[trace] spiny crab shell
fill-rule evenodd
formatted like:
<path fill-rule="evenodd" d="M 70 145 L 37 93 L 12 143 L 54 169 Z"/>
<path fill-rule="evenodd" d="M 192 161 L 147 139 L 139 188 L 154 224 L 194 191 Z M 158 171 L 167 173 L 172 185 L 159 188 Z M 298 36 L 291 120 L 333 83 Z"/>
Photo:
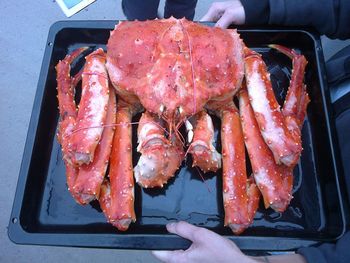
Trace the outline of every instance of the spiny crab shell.
<path fill-rule="evenodd" d="M 135 103 L 135 96 L 139 99 L 143 107 L 153 113 L 157 114 L 170 122 L 178 123 L 202 110 L 205 104 L 212 99 L 225 99 L 233 96 L 241 86 L 244 73 L 243 52 L 244 45 L 236 30 L 229 30 L 229 34 L 224 30 L 213 27 L 209 27 L 181 19 L 170 18 L 166 20 L 159 20 L 140 22 L 135 21 L 131 23 L 125 22 L 119 23 L 111 33 L 107 46 L 107 67 L 112 84 L 117 90 L 118 95 L 128 102 Z"/>

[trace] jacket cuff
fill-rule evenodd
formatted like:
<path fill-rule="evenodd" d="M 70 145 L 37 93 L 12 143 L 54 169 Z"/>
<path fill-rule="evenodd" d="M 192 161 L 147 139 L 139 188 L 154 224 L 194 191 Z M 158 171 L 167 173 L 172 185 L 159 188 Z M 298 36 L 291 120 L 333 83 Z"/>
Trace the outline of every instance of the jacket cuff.
<path fill-rule="evenodd" d="M 245 19 L 245 24 L 252 25 L 263 24 L 267 24 L 269 20 L 270 9 L 269 6 L 269 0 L 241 0 L 241 2 L 245 11 L 245 15 L 246 21 Z"/>

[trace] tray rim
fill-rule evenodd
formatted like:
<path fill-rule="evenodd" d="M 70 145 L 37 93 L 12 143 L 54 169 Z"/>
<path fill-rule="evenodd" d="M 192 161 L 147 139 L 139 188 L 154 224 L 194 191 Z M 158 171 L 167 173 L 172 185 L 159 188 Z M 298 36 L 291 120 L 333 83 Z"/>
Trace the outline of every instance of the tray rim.
<path fill-rule="evenodd" d="M 43 100 L 50 62 L 56 35 L 62 30 L 69 28 L 113 29 L 116 24 L 119 20 L 79 20 L 71 21 L 66 20 L 62 21 L 58 21 L 51 25 L 47 40 L 35 96 L 22 159 L 13 205 L 8 227 L 8 236 L 11 241 L 17 244 L 60 246 L 112 248 L 129 249 L 174 249 L 185 248 L 191 245 L 189 241 L 177 236 L 168 234 L 162 235 L 162 240 L 155 242 L 159 235 L 153 234 L 144 235 L 140 234 L 79 234 L 55 233 L 31 233 L 26 231 L 20 224 L 20 216 L 31 158 L 34 147 L 36 134 L 39 121 L 41 105 Z M 321 69 L 317 73 L 320 81 L 319 81 L 325 113 L 326 126 L 328 134 L 334 170 L 341 215 L 343 226 L 342 232 L 334 238 L 324 239 L 315 238 L 311 239 L 306 239 L 283 237 L 262 237 L 240 236 L 228 236 L 228 238 L 236 243 L 241 249 L 246 250 L 282 251 L 293 250 L 303 246 L 307 246 L 316 245 L 325 241 L 334 242 L 344 235 L 348 221 L 344 212 L 344 205 L 343 201 L 344 191 L 339 181 L 339 154 L 336 144 L 336 135 L 334 122 L 331 121 L 332 111 L 330 99 L 330 94 L 325 73 L 325 67 L 320 37 L 316 32 L 309 28 L 305 28 L 266 26 L 258 28 L 247 26 L 237 26 L 238 32 L 260 32 L 275 33 L 283 31 L 283 33 L 291 33 L 296 32 L 306 34 L 313 40 L 315 55 L 317 66 Z M 134 240 L 135 236 L 139 240 L 135 246 Z M 209 25 L 213 25 L 213 23 L 203 23 Z"/>

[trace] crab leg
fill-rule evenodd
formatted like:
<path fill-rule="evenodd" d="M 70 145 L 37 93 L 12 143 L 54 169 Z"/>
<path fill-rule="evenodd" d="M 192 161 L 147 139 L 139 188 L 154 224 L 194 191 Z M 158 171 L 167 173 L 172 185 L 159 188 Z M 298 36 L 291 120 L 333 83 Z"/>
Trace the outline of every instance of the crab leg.
<path fill-rule="evenodd" d="M 162 187 L 172 177 L 173 177 L 176 171 L 179 167 L 184 157 L 184 154 L 182 146 L 174 134 L 170 140 L 165 137 L 165 130 L 164 125 L 160 119 L 148 112 L 144 112 L 140 120 L 138 128 L 138 145 L 137 150 L 142 154 L 134 170 L 136 182 L 143 187 L 147 188 L 150 187 Z"/>
<path fill-rule="evenodd" d="M 67 56 L 57 64 L 56 68 L 57 74 L 57 89 L 58 95 L 57 95 L 59 106 L 59 112 L 60 118 L 57 136 L 58 141 L 61 145 L 62 152 L 65 165 L 66 169 L 66 176 L 68 189 L 73 197 L 77 203 L 81 203 L 82 201 L 80 197 L 74 193 L 73 188 L 78 172 L 77 168 L 72 166 L 68 161 L 68 138 L 71 134 L 74 128 L 77 114 L 76 105 L 74 99 L 74 95 L 75 87 L 78 81 L 74 81 L 81 78 L 81 72 L 72 78 L 70 75 L 70 67 L 71 63 L 87 49 L 87 47 L 83 47 L 77 49 Z"/>
<path fill-rule="evenodd" d="M 116 113 L 116 97 L 113 88 L 110 88 L 109 95 L 109 102 L 107 107 L 106 127 L 103 128 L 103 132 L 99 143 L 96 148 L 95 152 L 94 159 L 91 163 L 83 165 L 79 167 L 79 171 L 73 187 L 73 190 L 77 196 L 80 196 L 80 199 L 84 202 L 81 204 L 86 204 L 93 200 L 98 198 L 100 190 L 101 185 L 105 176 L 106 171 L 111 150 L 113 137 L 114 133 L 114 127 L 111 126 L 115 123 Z"/>
<path fill-rule="evenodd" d="M 136 221 L 134 206 L 134 185 L 132 161 L 131 123 L 132 117 L 134 113 L 133 108 L 122 101 L 119 101 L 117 107 L 116 122 L 116 126 L 113 140 L 109 171 L 109 183 L 106 179 L 101 187 L 101 190 L 99 199 L 100 205 L 109 222 L 119 229 L 121 231 L 126 231 L 131 223 Z"/>
<path fill-rule="evenodd" d="M 245 144 L 248 152 L 254 175 L 255 181 L 259 189 L 263 196 L 265 207 L 270 207 L 276 211 L 283 212 L 286 208 L 292 198 L 291 194 L 293 181 L 292 169 L 283 165 L 278 165 L 276 164 L 272 153 L 266 144 L 260 132 L 259 127 L 249 100 L 246 89 L 242 89 L 239 93 L 239 106 L 244 137 L 245 139 Z"/>
<path fill-rule="evenodd" d="M 300 156 L 302 150 L 301 143 L 301 139 L 297 132 L 293 131 L 293 124 L 290 124 L 290 121 L 285 119 L 286 116 L 282 112 L 274 94 L 267 69 L 265 64 L 261 58 L 261 56 L 252 50 L 246 49 L 245 70 L 248 92 L 255 115 L 264 140 L 273 153 L 276 163 L 281 163 L 293 167 L 297 162 Z M 302 83 L 306 61 L 304 57 L 300 56 L 301 59 L 293 59 L 293 63 L 296 68 L 293 70 L 291 86 L 292 90 L 287 96 L 287 100 L 284 107 L 286 112 L 290 112 L 294 109 L 293 105 L 297 105 L 295 101 L 301 98 L 294 95 L 303 93 L 299 90 L 305 86 Z M 294 51 L 289 53 L 296 58 Z M 307 104 L 307 99 L 304 97 L 304 105 Z"/>
<path fill-rule="evenodd" d="M 232 103 L 231 107 L 227 107 L 220 112 L 222 122 L 221 133 L 222 147 L 223 169 L 223 195 L 225 214 L 225 226 L 228 225 L 236 235 L 244 231 L 253 221 L 254 216 L 257 209 L 260 195 L 253 179 L 247 179 L 246 171 L 245 152 L 244 143 L 239 114 L 237 109 Z"/>
<path fill-rule="evenodd" d="M 295 136 L 300 137 L 301 128 L 305 118 L 307 105 L 310 101 L 309 97 L 306 91 L 306 87 L 303 82 L 303 78 L 305 69 L 307 62 L 304 56 L 296 53 L 295 51 L 279 45 L 270 45 L 270 47 L 275 49 L 292 59 L 293 65 L 293 73 L 291 77 L 290 87 L 289 87 L 286 98 L 282 110 L 282 112 L 285 117 L 288 129 L 295 134 Z"/>
<path fill-rule="evenodd" d="M 77 74 L 79 76 L 72 78 L 70 75 L 70 64 L 80 55 L 87 49 L 87 47 L 83 47 L 77 49 L 70 54 L 66 56 L 63 60 L 59 61 L 56 67 L 57 77 L 57 95 L 59 106 L 59 111 L 60 119 L 57 137 L 60 144 L 62 148 L 63 158 L 67 161 L 68 151 L 68 138 L 71 134 L 74 127 L 77 114 L 76 103 L 75 105 L 74 96 L 76 82 L 72 79 L 79 79 L 81 75 Z"/>
<path fill-rule="evenodd" d="M 70 146 L 69 149 L 71 155 L 70 160 L 73 165 L 87 164 L 93 161 L 95 150 L 101 138 L 107 113 L 107 107 L 109 95 L 108 78 L 105 66 L 106 57 L 102 49 L 98 49 L 86 57 L 86 61 L 82 75 L 82 94 L 79 106 L 79 109 L 76 121 L 75 131 L 69 139 Z"/>
<path fill-rule="evenodd" d="M 213 145 L 214 139 L 214 129 L 211 117 L 204 110 L 195 115 L 195 127 L 193 140 L 189 147 L 188 152 L 192 154 L 193 162 L 193 166 L 198 166 L 201 170 L 205 172 L 212 171 L 217 171 L 221 166 L 221 155 L 218 153 Z"/>

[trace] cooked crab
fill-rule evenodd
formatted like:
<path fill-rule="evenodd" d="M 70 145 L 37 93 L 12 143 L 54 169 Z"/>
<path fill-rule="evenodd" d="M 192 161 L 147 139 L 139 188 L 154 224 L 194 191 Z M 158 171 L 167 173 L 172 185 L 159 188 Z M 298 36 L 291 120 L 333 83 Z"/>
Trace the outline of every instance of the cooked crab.
<path fill-rule="evenodd" d="M 67 165 L 68 186 L 74 198 L 80 203 L 87 203 L 97 197 L 108 220 L 120 230 L 126 230 L 131 222 L 136 220 L 133 204 L 134 200 L 134 180 L 143 187 L 162 187 L 175 174 L 188 152 L 193 156 L 193 164 L 205 172 L 222 169 L 225 224 L 238 234 L 251 224 L 258 206 L 260 191 L 263 196 L 265 207 L 270 207 L 278 211 L 284 211 L 290 202 L 293 180 L 292 171 L 302 151 L 300 132 L 309 100 L 303 80 L 306 63 L 304 56 L 281 46 L 271 46 L 293 58 L 293 74 L 286 101 L 282 109 L 275 99 L 266 67 L 260 55 L 245 46 L 236 30 L 215 28 L 188 21 L 171 18 L 163 20 L 124 22 L 119 23 L 112 32 L 107 44 L 107 54 L 100 48 L 87 57 L 84 70 L 72 79 L 69 74 L 69 63 L 85 49 L 78 50 L 57 64 L 58 95 L 61 119 L 58 136 Z M 139 112 L 144 112 L 139 122 L 137 151 L 142 154 L 137 164 L 133 169 L 131 133 L 132 117 Z M 209 113 L 221 118 L 221 155 L 213 145 L 213 125 Z M 78 112 L 73 99 L 75 84 L 82 75 L 82 96 Z M 244 144 L 248 151 L 254 175 L 247 177 Z M 179 130 L 182 125 L 186 126 L 188 134 L 187 139 L 188 148 L 185 153 L 185 142 Z M 109 89 L 109 82 L 119 98 L 115 113 L 114 91 Z M 93 175 L 95 161 L 105 164 L 97 166 L 99 175 Z M 104 177 L 109 159 L 109 179 Z M 233 100 L 237 94 L 239 99 L 239 110 Z M 81 174 L 89 168 L 91 177 Z"/>

